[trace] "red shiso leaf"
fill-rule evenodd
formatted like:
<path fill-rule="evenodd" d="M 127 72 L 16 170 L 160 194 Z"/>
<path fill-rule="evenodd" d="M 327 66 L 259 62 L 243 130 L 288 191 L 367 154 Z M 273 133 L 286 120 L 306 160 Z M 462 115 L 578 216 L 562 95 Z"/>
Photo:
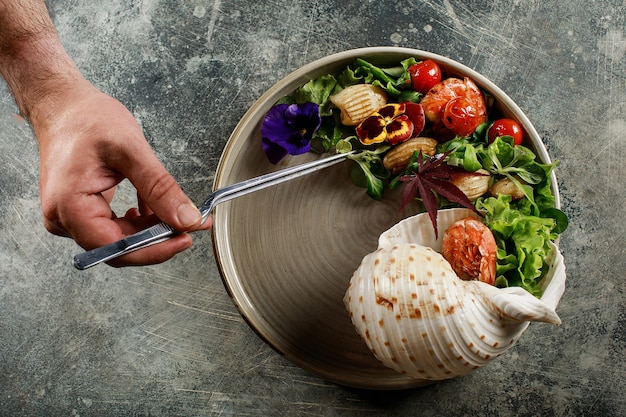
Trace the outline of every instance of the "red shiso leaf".
<path fill-rule="evenodd" d="M 438 200 L 435 194 L 433 193 L 432 188 L 427 188 L 427 182 L 423 180 L 418 181 L 419 187 L 419 193 L 425 208 L 428 213 L 435 232 L 435 237 L 438 238 L 438 228 L 437 224 L 438 206 Z"/>
<path fill-rule="evenodd" d="M 401 212 L 409 203 L 415 199 L 418 193 L 419 189 L 419 181 L 415 179 L 417 177 L 414 175 L 407 175 L 400 178 L 400 181 L 406 182 L 402 194 L 402 199 L 400 207 Z"/>
<path fill-rule="evenodd" d="M 428 179 L 423 177 L 422 182 L 431 189 L 452 202 L 459 204 L 477 213 L 477 211 L 472 203 L 462 191 L 452 183 L 446 180 Z"/>
<path fill-rule="evenodd" d="M 438 201 L 437 194 L 451 201 L 476 212 L 477 211 L 471 202 L 463 192 L 455 185 L 448 180 L 459 169 L 456 167 L 448 166 L 444 162 L 449 152 L 437 154 L 429 158 L 425 161 L 422 153 L 420 152 L 417 159 L 418 165 L 417 171 L 400 177 L 399 180 L 406 183 L 402 196 L 401 210 L 411 201 L 419 195 L 430 218 L 433 225 L 436 237 L 438 237 L 437 219 L 438 205 Z"/>

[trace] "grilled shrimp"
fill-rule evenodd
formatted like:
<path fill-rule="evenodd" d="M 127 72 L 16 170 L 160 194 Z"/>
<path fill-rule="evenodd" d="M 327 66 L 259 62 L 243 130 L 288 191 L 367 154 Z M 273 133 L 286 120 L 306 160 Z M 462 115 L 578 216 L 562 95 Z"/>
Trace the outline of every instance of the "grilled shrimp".
<path fill-rule="evenodd" d="M 420 102 L 428 120 L 436 124 L 442 122 L 444 126 L 455 134 L 462 136 L 468 136 L 473 133 L 477 126 L 487 121 L 487 106 L 482 92 L 470 78 L 461 79 L 452 77 L 444 80 L 432 87 L 425 95 Z"/>
<path fill-rule="evenodd" d="M 468 217 L 452 224 L 443 235 L 442 255 L 451 265 L 456 274 L 463 280 L 478 280 L 493 285 L 496 277 L 497 247 L 494 236 L 489 228 L 478 220 Z"/>

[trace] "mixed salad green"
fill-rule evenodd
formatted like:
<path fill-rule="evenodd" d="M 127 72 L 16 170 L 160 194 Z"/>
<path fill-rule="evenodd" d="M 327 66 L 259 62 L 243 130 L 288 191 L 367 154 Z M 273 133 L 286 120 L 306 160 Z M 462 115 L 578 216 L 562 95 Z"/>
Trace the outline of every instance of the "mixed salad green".
<path fill-rule="evenodd" d="M 567 228 L 568 220 L 565 214 L 555 207 L 555 198 L 550 185 L 550 176 L 557 163 L 545 164 L 538 161 L 534 152 L 511 135 L 505 134 L 493 136 L 494 120 L 500 117 L 493 98 L 486 92 L 482 92 L 488 115 L 467 135 L 454 134 L 454 129 L 447 128 L 439 121 L 428 120 L 413 134 L 437 139 L 436 155 L 425 155 L 415 150 L 405 169 L 399 173 L 393 173 L 383 165 L 383 158 L 395 145 L 386 141 L 365 145 L 357 134 L 358 127 L 346 125 L 341 121 L 341 112 L 330 98 L 352 85 L 371 84 L 384 90 L 390 103 L 420 103 L 432 89 L 440 88 L 445 80 L 416 79 L 416 66 L 424 62 L 414 58 L 409 58 L 392 67 L 378 67 L 363 59 L 358 59 L 338 74 L 327 74 L 307 82 L 291 94 L 281 99 L 275 106 L 281 106 L 283 124 L 290 126 L 290 142 L 297 136 L 298 153 L 304 150 L 321 153 L 332 152 L 347 152 L 354 149 L 361 150 L 351 158 L 356 162 L 353 177 L 355 183 L 365 186 L 369 195 L 377 200 L 383 198 L 386 189 L 402 186 L 408 187 L 411 180 L 423 175 L 422 181 L 406 198 L 417 199 L 429 213 L 434 209 L 463 205 L 470 207 L 482 215 L 484 223 L 492 230 L 498 246 L 496 287 L 519 286 L 537 296 L 541 295 L 540 283 L 547 269 L 546 263 L 551 251 L 549 243 Z M 447 180 L 460 172 L 474 173 L 488 171 L 491 183 L 506 177 L 517 187 L 520 196 L 487 193 L 476 199 L 457 198 L 457 192 L 446 192 L 450 187 Z M 317 104 L 315 120 L 308 119 L 292 105 L 306 104 Z M 276 148 L 276 141 L 264 134 L 264 149 L 268 152 Z M 436 157 L 443 166 L 432 166 L 427 178 L 425 164 Z M 278 144 L 279 156 L 290 152 L 290 145 Z M 463 110 L 469 117 L 473 116 L 471 105 L 464 104 Z M 420 92 L 413 86 L 426 84 Z"/>

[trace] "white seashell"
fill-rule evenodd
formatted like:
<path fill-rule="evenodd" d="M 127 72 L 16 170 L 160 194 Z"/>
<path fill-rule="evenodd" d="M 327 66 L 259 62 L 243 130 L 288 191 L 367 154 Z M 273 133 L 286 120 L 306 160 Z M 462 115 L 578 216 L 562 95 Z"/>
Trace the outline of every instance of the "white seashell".
<path fill-rule="evenodd" d="M 446 260 L 437 252 L 441 247 L 441 236 L 436 240 L 426 213 L 402 221 L 381 235 L 378 249 L 365 257 L 352 278 L 344 300 L 355 327 L 375 356 L 386 366 L 418 379 L 429 380 L 442 380 L 464 375 L 484 365 L 510 348 L 526 330 L 530 320 L 559 324 L 560 320 L 554 311 L 564 288 L 564 268 L 555 245 L 555 258 L 544 295 L 547 299 L 538 299 L 521 288 L 517 287 L 502 289 L 477 281 L 463 281 L 458 278 Z M 456 220 L 467 216 L 473 212 L 463 209 L 439 210 L 438 224 L 444 230 Z"/>
<path fill-rule="evenodd" d="M 383 88 L 369 84 L 355 84 L 344 89 L 329 98 L 331 102 L 341 110 L 341 123 L 347 126 L 356 126 L 387 103 L 387 94 Z"/>

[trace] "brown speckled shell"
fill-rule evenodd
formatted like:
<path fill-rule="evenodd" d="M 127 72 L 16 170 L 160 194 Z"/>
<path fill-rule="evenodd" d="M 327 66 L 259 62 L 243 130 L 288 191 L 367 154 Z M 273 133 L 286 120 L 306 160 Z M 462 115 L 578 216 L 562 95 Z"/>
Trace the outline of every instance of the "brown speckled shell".
<path fill-rule="evenodd" d="M 415 378 L 430 380 L 442 380 L 464 375 L 484 365 L 511 347 L 524 332 L 531 320 L 559 324 L 560 320 L 552 307 L 519 288 L 500 289 L 481 282 L 460 280 L 445 259 L 437 251 L 420 243 L 402 242 L 403 233 L 397 229 L 380 238 L 378 249 L 365 257 L 352 278 L 344 300 L 356 329 L 377 359 L 387 366 Z M 453 221 L 458 216 L 467 215 L 466 212 L 443 213 L 446 218 L 440 225 Z M 424 219 L 406 221 L 400 228 L 415 231 L 415 223 Z M 438 247 L 435 239 L 430 245 Z"/>

